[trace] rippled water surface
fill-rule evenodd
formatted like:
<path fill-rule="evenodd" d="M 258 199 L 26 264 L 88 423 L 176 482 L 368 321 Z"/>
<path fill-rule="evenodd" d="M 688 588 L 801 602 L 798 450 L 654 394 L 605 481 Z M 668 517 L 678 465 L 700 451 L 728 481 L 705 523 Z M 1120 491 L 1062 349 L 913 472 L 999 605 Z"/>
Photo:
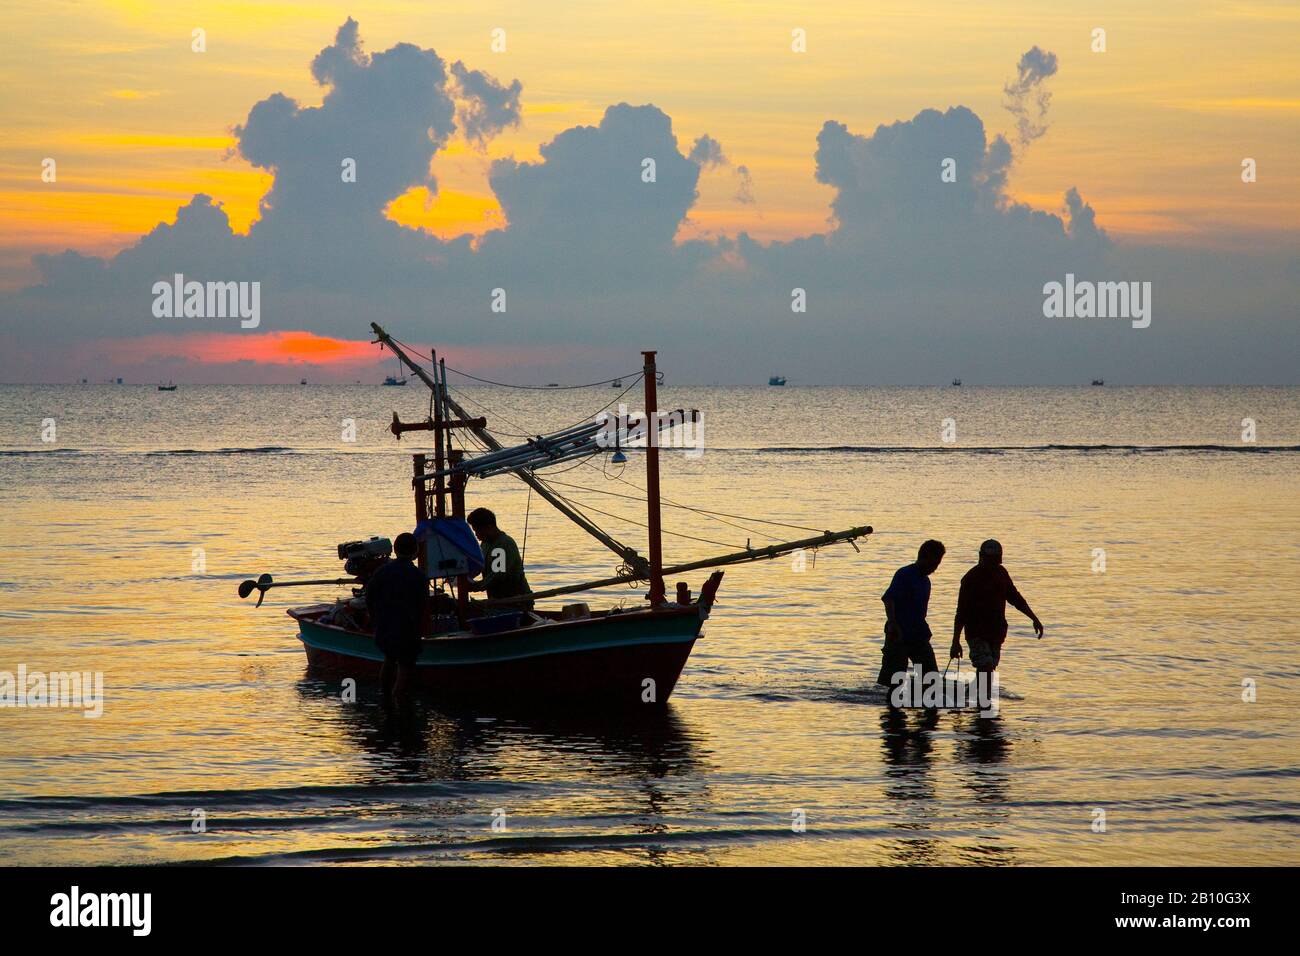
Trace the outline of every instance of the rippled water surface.
<path fill-rule="evenodd" d="M 706 453 L 665 460 L 664 494 L 673 501 L 820 529 L 874 525 L 860 553 L 840 545 L 809 556 L 801 572 L 790 557 L 728 570 L 717 607 L 665 713 L 618 717 L 439 712 L 427 704 L 393 715 L 363 686 L 357 704 L 341 703 L 339 685 L 310 674 L 285 608 L 332 592 L 272 592 L 260 610 L 235 596 L 237 581 L 265 570 L 281 577 L 337 575 L 336 543 L 410 526 L 410 436 L 398 445 L 384 429 L 395 407 L 405 420 L 424 417 L 428 393 L 414 387 L 182 387 L 174 394 L 133 386 L 0 387 L 0 672 L 74 670 L 104 673 L 103 717 L 56 709 L 0 708 L 0 861 L 24 863 L 242 862 L 1170 864 L 1297 864 L 1297 767 L 1300 389 L 663 388 L 661 405 L 704 411 Z M 949 556 L 935 576 L 930 618 L 942 652 L 959 581 L 986 536 L 1004 541 L 1007 567 L 1048 628 L 1038 643 L 1015 611 L 1001 675 L 1010 698 L 995 721 L 958 713 L 891 715 L 875 691 L 884 586 L 929 535 L 945 541 Z M 488 504 L 526 549 L 529 579 L 538 588 L 610 575 L 616 560 L 511 478 L 471 484 L 472 504 Z M 460 394 L 504 433 L 526 434 L 583 420 L 616 394 L 608 390 L 525 392 L 473 386 Z M 668 561 L 682 561 L 810 532 L 667 509 L 667 537 Z M 621 517 L 598 519 L 631 543 L 641 544 L 639 503 L 597 492 L 637 493 L 639 458 L 618 479 L 597 461 L 554 476 L 566 495 Z M 612 588 L 590 601 L 635 604 L 640 592 Z M 344 419 L 356 420 L 357 441 L 342 442 Z M 206 815 L 207 833 L 191 832 L 196 809 Z M 1243 442 L 1243 418 L 1255 421 L 1255 441 Z"/>

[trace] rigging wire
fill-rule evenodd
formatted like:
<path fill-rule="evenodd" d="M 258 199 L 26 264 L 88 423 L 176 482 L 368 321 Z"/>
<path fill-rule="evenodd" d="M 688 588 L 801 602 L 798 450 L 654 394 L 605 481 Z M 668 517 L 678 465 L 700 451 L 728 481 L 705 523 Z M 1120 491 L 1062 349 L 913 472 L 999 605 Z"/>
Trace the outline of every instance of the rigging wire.
<path fill-rule="evenodd" d="M 794 529 L 821 533 L 822 529 L 728 513 L 713 511 L 671 501 L 661 497 L 661 502 L 667 505 L 707 516 L 732 518 Z M 632 500 L 644 500 L 644 498 L 565 482 L 554 482 L 560 486 Z M 742 525 L 731 525 L 741 530 L 752 531 L 757 534 L 762 534 Z M 762 535 L 766 537 L 773 537 L 769 535 Z"/>
<path fill-rule="evenodd" d="M 570 497 L 562 496 L 557 491 L 556 495 L 566 502 L 569 506 L 580 510 L 585 509 L 644 528 L 648 528 L 647 524 L 622 515 L 604 511 L 586 502 L 580 504 Z M 753 549 L 743 546 L 690 535 L 661 528 L 662 533 L 676 537 L 738 550 L 751 550 Z"/>
<path fill-rule="evenodd" d="M 780 522 L 708 510 L 689 505 L 661 497 L 662 502 L 670 506 L 702 515 L 725 525 L 741 530 L 758 537 L 776 540 L 774 536 L 750 527 L 735 524 L 724 519 L 729 518 L 769 525 L 816 532 L 823 530 L 784 522 Z M 633 483 L 621 477 L 623 469 L 617 474 L 613 475 L 609 474 L 602 463 L 601 470 L 603 475 L 610 480 L 617 480 L 631 488 L 642 493 L 642 498 L 637 499 L 629 495 L 618 495 L 618 493 L 589 488 L 584 486 L 561 482 L 556 483 L 564 486 L 633 500 L 644 500 L 644 490 Z M 591 456 L 581 459 L 575 464 L 563 469 L 551 472 L 544 478 L 532 471 L 533 477 L 542 482 L 558 497 L 572 505 L 573 502 L 552 488 L 550 483 L 555 475 L 560 475 L 586 465 L 596 467 L 590 460 L 601 452 L 593 452 Z M 496 414 L 491 408 L 466 396 L 459 390 L 448 386 L 449 391 L 454 391 L 460 397 L 486 412 Z M 665 531 L 665 532 L 727 547 L 734 547 L 725 543 Z M 470 431 L 469 435 L 479 447 L 481 451 L 487 451 L 486 447 Z M 609 517 L 622 518 L 621 516 L 593 509 Z M 606 408 L 619 400 L 621 394 L 607 404 Z M 522 427 L 507 418 L 505 420 L 516 427 Z M 635 386 L 635 381 L 623 394 Z M 509 434 L 498 430 L 497 434 Z M 526 434 L 517 437 L 530 438 Z M 593 525 L 600 526 L 593 521 Z"/>
<path fill-rule="evenodd" d="M 644 374 L 638 373 L 631 384 L 615 397 L 593 413 L 561 429 L 548 429 L 552 431 L 566 430 L 595 420 L 596 416 L 605 411 L 624 397 L 642 380 Z M 454 393 L 460 400 L 469 402 L 476 407 L 501 419 L 518 429 L 524 429 L 524 426 L 502 414 L 497 413 L 491 407 L 471 398 L 461 390 L 448 386 L 448 391 Z M 494 433 L 507 437 L 528 440 L 538 437 L 538 431 L 509 432 L 493 428 Z"/>
<path fill-rule="evenodd" d="M 810 531 L 822 530 L 793 524 L 703 509 L 661 497 L 664 504 L 707 517 L 726 525 L 772 540 L 772 535 L 724 520 L 728 518 L 768 525 Z M 631 376 L 634 381 L 617 396 L 597 410 L 596 416 L 623 398 L 645 377 L 643 372 L 583 385 L 563 386 L 523 386 L 489 380 L 446 366 L 448 370 L 469 379 L 491 385 L 526 390 L 543 390 L 553 387 L 568 389 L 588 388 L 612 383 Z M 589 511 L 641 527 L 649 527 L 644 523 L 618 514 L 605 511 L 585 502 L 580 503 L 552 488 L 550 478 L 543 479 L 530 469 L 530 474 L 560 500 L 583 513 L 594 526 L 599 527 L 584 512 Z M 517 428 L 524 428 L 518 423 L 449 385 L 447 389 L 461 399 Z M 731 548 L 740 548 L 734 544 L 663 529 L 663 533 L 693 541 Z M 564 482 L 554 482 L 564 487 L 631 500 L 644 500 L 610 491 Z M 625 466 L 616 474 L 610 475 L 603 462 L 600 471 L 607 480 L 616 480 L 644 494 L 644 490 L 622 477 Z M 550 474 L 563 474 L 585 465 L 594 466 L 590 459 L 603 452 L 597 451 L 566 468 Z M 525 554 L 533 488 L 530 486 L 526 508 L 524 539 Z M 433 358 L 394 338 L 395 342 L 410 353 L 432 362 Z M 470 431 L 467 436 L 481 453 L 490 448 Z M 534 434 L 521 432 L 516 434 L 500 431 L 496 433 L 529 440 Z M 585 423 L 586 417 L 569 428 Z M 748 540 L 743 550 L 751 550 Z"/>
<path fill-rule="evenodd" d="M 506 383 L 483 378 L 454 368 L 446 365 L 447 370 L 461 376 L 484 384 L 521 390 L 571 390 L 598 387 L 611 384 L 637 373 L 630 373 L 595 382 L 572 385 L 556 385 L 534 386 Z"/>
<path fill-rule="evenodd" d="M 797 530 L 809 531 L 819 533 L 825 530 L 796 524 L 708 510 L 699 508 L 669 499 L 661 495 L 661 503 L 695 512 L 707 516 L 714 517 L 719 516 L 736 518 L 738 520 L 749 521 Z M 646 493 L 645 489 L 622 477 L 622 470 L 617 474 L 609 475 L 602 466 L 602 474 L 609 480 L 617 481 L 640 493 L 640 500 L 644 500 Z M 773 537 L 749 528 L 744 529 L 764 537 Z"/>
<path fill-rule="evenodd" d="M 596 387 L 610 384 L 639 373 L 635 372 L 617 376 L 596 382 L 576 385 L 561 385 L 531 386 L 500 382 L 484 378 L 459 370 L 447 365 L 446 370 L 484 384 L 523 390 L 576 389 Z M 426 354 L 415 349 L 390 334 L 390 338 L 408 352 L 421 358 L 433 362 L 432 354 Z"/>

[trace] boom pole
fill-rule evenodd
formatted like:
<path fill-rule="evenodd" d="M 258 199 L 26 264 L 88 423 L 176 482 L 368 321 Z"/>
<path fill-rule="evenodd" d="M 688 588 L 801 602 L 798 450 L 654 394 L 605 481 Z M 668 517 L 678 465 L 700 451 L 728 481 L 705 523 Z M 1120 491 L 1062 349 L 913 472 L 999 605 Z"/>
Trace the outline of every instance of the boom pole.
<path fill-rule="evenodd" d="M 796 551 L 841 542 L 852 542 L 858 538 L 870 535 L 873 531 L 872 526 L 860 526 L 837 532 L 827 532 L 819 536 L 729 554 L 713 558 L 699 560 L 661 569 L 664 576 L 708 568 L 725 566 L 773 558 Z M 489 600 L 482 603 L 490 605 L 509 604 L 607 587 L 649 578 L 648 572 L 603 579 L 591 582 L 554 588 L 513 597 Z"/>

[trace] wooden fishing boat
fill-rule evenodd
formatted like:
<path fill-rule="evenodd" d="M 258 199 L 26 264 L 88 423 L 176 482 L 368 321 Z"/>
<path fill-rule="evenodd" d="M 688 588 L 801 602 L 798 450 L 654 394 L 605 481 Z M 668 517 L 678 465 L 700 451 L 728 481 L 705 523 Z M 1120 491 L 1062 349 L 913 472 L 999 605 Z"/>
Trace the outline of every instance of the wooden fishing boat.
<path fill-rule="evenodd" d="M 433 586 L 413 675 L 416 685 L 444 701 L 477 704 L 493 702 L 547 707 L 663 704 L 669 699 L 716 600 L 723 572 L 715 569 L 694 598 L 687 581 L 679 581 L 670 599 L 664 577 L 755 561 L 838 542 L 850 542 L 872 532 L 865 526 L 744 550 L 665 568 L 663 564 L 659 462 L 660 434 L 698 418 L 698 412 L 642 413 L 637 429 L 609 416 L 505 448 L 487 429 L 487 419 L 471 417 L 447 391 L 445 363 L 431 353 L 432 374 L 416 362 L 403 346 L 372 322 L 377 340 L 432 391 L 431 414 L 425 421 L 404 423 L 394 413 L 391 431 L 398 440 L 410 431 L 432 431 L 433 452 L 412 455 L 416 532 L 423 544 L 417 561 Z M 482 555 L 464 523 L 466 483 L 471 476 L 483 478 L 511 474 L 623 560 L 615 577 L 471 603 L 469 581 L 482 566 Z M 338 546 L 349 577 L 323 580 L 276 582 L 268 574 L 240 584 L 240 597 L 259 591 L 259 606 L 269 589 L 289 586 L 354 586 L 351 598 L 290 608 L 311 667 L 340 676 L 376 677 L 384 659 L 365 621 L 364 582 L 392 549 L 387 539 L 371 538 Z M 541 474 L 548 466 L 611 453 L 621 462 L 625 449 L 644 449 L 648 553 L 645 557 L 594 524 L 585 512 L 575 507 Z M 536 602 L 571 594 L 645 581 L 644 605 L 592 611 L 584 602 L 543 609 Z M 657 409 L 655 351 L 642 352 L 645 409 Z M 451 442 L 455 434 L 473 435 L 483 452 L 472 457 Z"/>
<path fill-rule="evenodd" d="M 684 606 L 669 605 L 621 613 L 596 611 L 588 619 L 561 620 L 557 612 L 543 612 L 525 626 L 485 636 L 458 630 L 424 638 L 414 673 L 418 686 L 441 699 L 461 703 L 503 701 L 563 707 L 601 701 L 616 704 L 651 703 L 668 700 L 701 631 L 708 610 L 696 604 Z M 334 605 L 322 604 L 287 611 L 298 623 L 307 658 L 315 668 L 341 676 L 377 676 L 383 659 L 370 634 L 322 622 Z"/>

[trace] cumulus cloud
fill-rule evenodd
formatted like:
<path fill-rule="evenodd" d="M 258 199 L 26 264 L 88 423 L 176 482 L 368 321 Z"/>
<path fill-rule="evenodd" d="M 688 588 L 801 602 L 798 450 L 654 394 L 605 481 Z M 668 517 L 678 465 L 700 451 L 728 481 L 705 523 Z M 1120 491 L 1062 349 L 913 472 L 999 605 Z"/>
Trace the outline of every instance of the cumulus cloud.
<path fill-rule="evenodd" d="M 730 167 L 731 163 L 724 153 L 721 144 L 715 139 L 707 134 L 702 134 L 695 142 L 688 157 L 700 166 L 702 170 Z M 752 176 L 747 166 L 742 164 L 734 167 L 737 184 L 734 200 L 743 204 L 754 204 Z"/>
<path fill-rule="evenodd" d="M 1033 303 L 1045 279 L 1070 269 L 1081 273 L 1099 268 L 1099 246 L 1077 240 L 1062 217 L 1014 201 L 1005 188 L 1011 152 L 1002 136 L 989 137 L 980 118 L 966 107 L 923 110 L 910 119 L 879 126 L 869 134 L 854 133 L 843 122 L 827 121 L 817 136 L 815 179 L 833 188 L 833 227 L 826 233 L 786 243 L 761 244 L 741 236 L 737 249 L 751 268 L 743 280 L 778 294 L 781 287 L 804 286 L 820 299 L 819 313 L 833 313 L 820 328 L 847 337 L 860 322 L 865 298 L 875 319 L 897 323 L 897 329 L 920 329 L 939 316 L 953 324 L 946 334 L 972 333 L 999 336 L 1009 302 Z M 942 174 L 946 168 L 954 171 L 949 182 Z M 918 342 L 930 343 L 929 335 L 918 335 Z"/>
<path fill-rule="evenodd" d="M 701 171 L 729 165 L 723 146 L 707 134 L 679 145 L 670 116 L 653 104 L 608 106 L 597 125 L 568 128 L 540 147 L 539 160 L 498 159 L 488 177 L 507 224 L 478 240 L 443 241 L 385 218 L 387 204 L 411 188 L 437 188 L 429 166 L 458 130 L 475 143 L 520 120 L 522 89 L 408 43 L 368 54 L 351 19 L 310 65 L 324 93 L 320 106 L 307 107 L 278 92 L 258 102 L 236 128 L 237 152 L 274 178 L 248 236 L 235 235 L 219 202 L 200 194 L 119 254 L 105 259 L 74 252 L 37 257 L 41 283 L 0 299 L 10 349 L 0 351 L 0 378 L 23 380 L 72 354 L 149 355 L 199 363 L 208 352 L 235 362 L 279 361 L 301 346 L 297 331 L 351 363 L 357 352 L 316 340 L 362 340 L 372 318 L 410 341 L 431 341 L 483 361 L 494 354 L 522 361 L 542 356 L 580 361 L 658 345 L 678 381 L 765 377 L 774 354 L 783 356 L 782 370 L 803 380 L 941 382 L 960 372 L 972 381 L 1077 381 L 1081 372 L 1123 378 L 1122 359 L 1151 381 L 1160 369 L 1214 368 L 1217 378 L 1272 374 L 1294 350 L 1294 332 L 1267 309 L 1294 296 L 1294 276 L 1256 269 L 1256 315 L 1229 308 L 1222 257 L 1116 247 L 1079 189 L 1069 188 L 1057 213 L 1016 201 L 1009 188 L 1013 149 L 966 106 L 929 110 L 861 132 L 830 118 L 810 140 L 812 175 L 832 190 L 826 230 L 787 242 L 760 242 L 744 233 L 704 241 L 675 239 L 695 202 Z M 1126 325 L 1045 323 L 1041 315 L 1042 285 L 1066 275 L 1156 280 L 1156 317 L 1149 332 L 1133 334 Z M 261 280 L 262 327 L 251 334 L 208 320 L 159 320 L 150 314 L 151 284 L 178 272 L 198 280 Z M 1048 104 L 1042 83 L 1056 71 L 1055 56 L 1033 48 L 1007 91 L 1036 130 Z M 734 165 L 740 202 L 753 202 L 749 168 Z M 498 287 L 509 297 L 506 313 L 490 312 L 489 298 Z M 794 288 L 806 290 L 808 312 L 790 311 Z M 355 160 L 356 182 L 340 177 L 343 159 Z M 1231 310 L 1236 324 L 1229 331 L 1211 318 Z M 103 374 L 84 365 L 62 377 Z"/>
<path fill-rule="evenodd" d="M 1042 136 L 1047 130 L 1047 114 L 1050 104 L 1051 94 L 1043 84 L 1058 71 L 1058 61 L 1055 53 L 1044 51 L 1035 45 L 1021 56 L 1017 66 L 1017 76 L 1004 86 L 1004 106 L 1016 119 L 1018 139 L 1022 146 Z"/>
<path fill-rule="evenodd" d="M 1096 224 L 1096 213 L 1092 206 L 1084 201 L 1075 187 L 1071 187 L 1065 195 L 1065 206 L 1068 212 L 1069 222 L 1068 230 L 1071 237 L 1085 242 L 1107 245 L 1109 240 L 1105 232 Z"/>
<path fill-rule="evenodd" d="M 321 51 L 311 64 L 312 76 L 327 91 L 319 107 L 304 107 L 279 92 L 254 105 L 245 122 L 235 127 L 238 153 L 252 164 L 274 173 L 274 184 L 262 201 L 262 214 L 254 230 L 301 235 L 376 227 L 386 204 L 414 185 L 437 189 L 429 170 L 430 161 L 456 131 L 455 106 L 445 64 L 435 52 L 404 43 L 372 56 L 363 51 L 356 22 L 350 18 L 338 31 L 334 44 Z M 346 180 L 341 172 L 347 159 L 355 163 L 355 182 Z"/>
<path fill-rule="evenodd" d="M 450 67 L 462 98 L 458 116 L 465 137 L 480 146 L 506 128 L 519 126 L 521 117 L 520 98 L 523 84 L 517 79 L 507 86 L 500 83 L 484 72 L 467 68 L 462 62 L 458 61 Z"/>
<path fill-rule="evenodd" d="M 540 147 L 540 163 L 503 159 L 493 162 L 488 180 L 509 221 L 507 230 L 489 234 L 480 246 L 486 256 L 499 260 L 517 276 L 525 263 L 547 263 L 566 272 L 585 263 L 599 264 L 599 268 L 642 273 L 674 252 L 673 237 L 695 200 L 700 166 L 679 149 L 670 118 L 655 106 L 620 104 L 607 108 L 598 126 L 574 127 Z"/>
<path fill-rule="evenodd" d="M 705 169 L 729 164 L 718 141 L 707 134 L 703 134 L 695 141 L 688 158 Z"/>

